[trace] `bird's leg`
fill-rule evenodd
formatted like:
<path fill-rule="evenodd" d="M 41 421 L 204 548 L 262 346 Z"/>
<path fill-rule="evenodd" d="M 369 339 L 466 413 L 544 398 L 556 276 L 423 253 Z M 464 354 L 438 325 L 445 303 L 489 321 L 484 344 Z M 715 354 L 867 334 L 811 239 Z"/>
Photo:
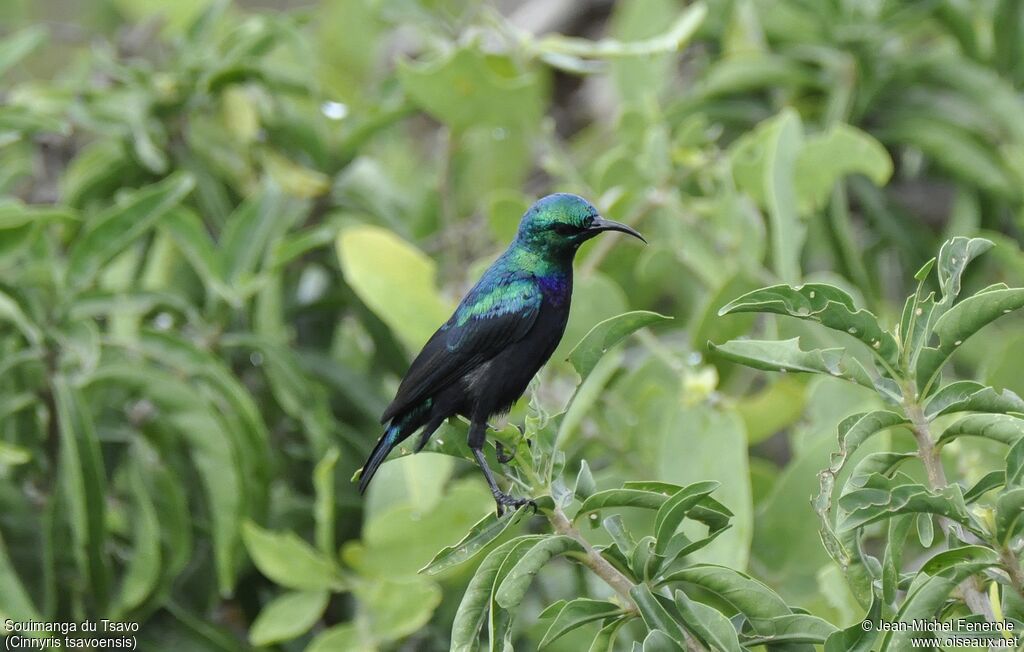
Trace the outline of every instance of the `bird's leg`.
<path fill-rule="evenodd" d="M 536 513 L 536 504 L 533 500 L 513 497 L 501 491 L 486 460 L 483 451 L 487 427 L 485 423 L 473 422 L 470 427 L 467 443 L 485 476 L 487 482 L 497 505 L 497 512 L 499 516 L 503 515 L 505 507 L 511 507 L 517 509 L 525 505 L 530 505 Z"/>

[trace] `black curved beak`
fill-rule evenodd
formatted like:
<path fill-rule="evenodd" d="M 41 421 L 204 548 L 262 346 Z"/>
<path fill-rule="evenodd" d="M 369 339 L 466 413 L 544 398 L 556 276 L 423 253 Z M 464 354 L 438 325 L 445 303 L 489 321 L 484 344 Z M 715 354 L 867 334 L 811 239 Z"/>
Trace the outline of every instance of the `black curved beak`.
<path fill-rule="evenodd" d="M 647 244 L 646 239 L 636 230 L 622 223 L 600 217 L 596 217 L 586 231 L 595 234 L 606 231 L 616 231 L 628 234 L 639 239 Z"/>

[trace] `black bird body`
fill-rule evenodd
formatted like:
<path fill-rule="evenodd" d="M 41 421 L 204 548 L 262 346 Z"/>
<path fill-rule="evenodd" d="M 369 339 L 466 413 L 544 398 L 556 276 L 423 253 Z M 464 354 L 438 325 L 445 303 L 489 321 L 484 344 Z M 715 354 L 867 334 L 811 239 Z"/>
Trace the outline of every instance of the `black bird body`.
<path fill-rule="evenodd" d="M 619 230 L 641 237 L 629 227 L 600 218 L 589 203 L 575 195 L 555 194 L 538 201 L 525 213 L 515 240 L 465 296 L 449 320 L 438 329 L 415 358 L 381 421 L 388 426 L 364 467 L 359 486 L 363 492 L 379 466 L 395 446 L 423 427 L 416 451 L 420 450 L 448 416 L 463 415 L 471 422 L 469 445 L 481 466 L 501 511 L 503 505 L 520 505 L 529 501 L 511 498 L 499 490 L 482 454 L 488 419 L 508 411 L 526 389 L 534 375 L 550 357 L 560 341 L 568 319 L 572 289 L 572 261 L 581 242 L 605 230 Z"/>

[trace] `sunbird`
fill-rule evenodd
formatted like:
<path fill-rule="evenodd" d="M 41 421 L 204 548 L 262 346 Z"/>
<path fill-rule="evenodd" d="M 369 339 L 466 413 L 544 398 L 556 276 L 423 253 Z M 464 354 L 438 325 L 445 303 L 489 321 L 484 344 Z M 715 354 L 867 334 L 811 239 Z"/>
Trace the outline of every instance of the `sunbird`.
<path fill-rule="evenodd" d="M 534 375 L 546 363 L 563 336 L 569 314 L 573 279 L 573 260 L 581 244 L 604 231 L 620 231 L 647 242 L 640 233 L 625 224 L 602 218 L 594 206 L 580 196 L 560 192 L 539 199 L 523 214 L 515 238 L 463 298 L 451 317 L 434 333 L 412 363 L 395 396 L 380 418 L 385 430 L 362 469 L 358 490 L 364 493 L 373 476 L 393 448 L 422 428 L 415 450 L 420 452 L 440 425 L 450 416 L 461 415 L 471 421 L 467 442 L 486 479 L 501 516 L 506 506 L 515 509 L 534 502 L 504 493 L 498 485 L 482 451 L 490 418 L 506 413 L 523 394 Z"/>

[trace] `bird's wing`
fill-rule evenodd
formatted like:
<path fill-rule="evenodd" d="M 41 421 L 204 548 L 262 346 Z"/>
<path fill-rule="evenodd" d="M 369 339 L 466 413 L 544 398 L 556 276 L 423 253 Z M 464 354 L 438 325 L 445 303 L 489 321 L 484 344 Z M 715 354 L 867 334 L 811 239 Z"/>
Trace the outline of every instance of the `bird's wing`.
<path fill-rule="evenodd" d="M 476 286 L 469 292 L 450 319 L 433 335 L 413 362 L 401 383 L 395 398 L 385 411 L 380 421 L 385 422 L 458 380 L 528 333 L 535 322 L 543 299 L 542 292 L 534 278 L 511 279 L 486 287 Z"/>

